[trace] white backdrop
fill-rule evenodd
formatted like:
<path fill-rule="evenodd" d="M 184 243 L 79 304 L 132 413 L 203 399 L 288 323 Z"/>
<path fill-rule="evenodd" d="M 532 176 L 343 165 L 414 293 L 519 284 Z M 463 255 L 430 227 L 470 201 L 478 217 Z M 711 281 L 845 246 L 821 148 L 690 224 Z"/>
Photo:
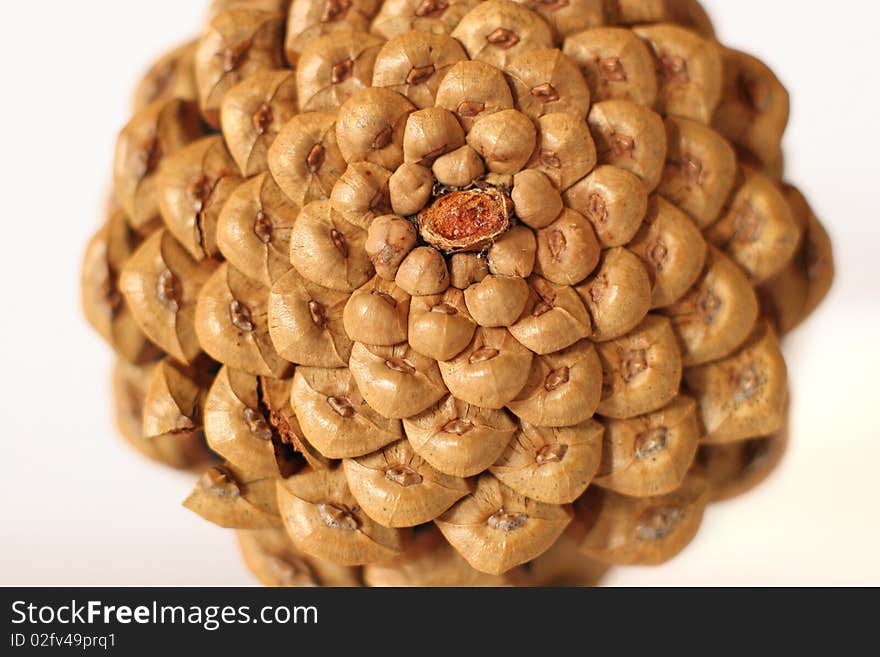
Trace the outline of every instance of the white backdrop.
<path fill-rule="evenodd" d="M 0 584 L 250 584 L 253 580 L 240 564 L 232 536 L 181 508 L 191 480 L 146 462 L 120 443 L 112 429 L 108 385 L 111 355 L 81 319 L 78 298 L 79 263 L 86 239 L 97 226 L 109 175 L 115 134 L 127 119 L 129 94 L 140 72 L 156 54 L 193 34 L 208 0 L 79 0 L 2 3 L 0 21 L 5 28 L 0 47 L 4 69 L 0 107 L 0 203 L 2 296 L 0 303 L 0 397 L 2 401 L 0 501 Z M 875 3 L 853 0 L 825 3 L 707 0 L 723 41 L 763 56 L 793 93 L 793 117 L 787 138 L 788 176 L 806 191 L 834 237 L 839 271 L 836 287 L 817 315 L 786 342 L 793 388 L 792 446 L 783 465 L 768 483 L 751 495 L 710 509 L 698 540 L 673 562 L 657 569 L 618 569 L 608 581 L 615 585 L 880 584 L 880 497 L 877 484 L 880 465 L 880 399 L 875 378 L 880 372 L 878 161 L 880 11 Z"/>

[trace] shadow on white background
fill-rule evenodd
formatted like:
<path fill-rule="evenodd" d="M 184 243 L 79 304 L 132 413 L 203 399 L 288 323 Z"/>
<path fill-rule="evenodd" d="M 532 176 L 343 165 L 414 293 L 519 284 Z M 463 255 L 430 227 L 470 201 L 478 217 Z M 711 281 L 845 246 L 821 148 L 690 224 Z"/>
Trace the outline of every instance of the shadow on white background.
<path fill-rule="evenodd" d="M 214 527 L 180 507 L 192 480 L 141 459 L 114 436 L 109 399 L 110 354 L 79 316 L 78 285 L 80 259 L 86 240 L 99 224 L 116 132 L 127 121 L 129 93 L 142 70 L 158 53 L 195 33 L 207 0 L 155 0 L 144 4 L 94 0 L 80 3 L 3 3 L 0 19 L 9 31 L 0 44 L 4 63 L 4 98 L 0 108 L 4 137 L 0 162 L 3 290 L 0 329 L 0 397 L 2 404 L 3 473 L 0 477 L 0 584 L 253 584 L 238 557 L 232 533 Z M 680 557 L 664 567 L 617 569 L 607 581 L 613 585 L 880 584 L 880 512 L 877 480 L 880 463 L 880 400 L 876 381 L 880 368 L 878 153 L 880 87 L 877 72 L 880 14 L 876 5 L 855 0 L 821 3 L 784 3 L 707 1 L 723 42 L 763 56 L 793 93 L 793 116 L 787 139 L 788 177 L 806 192 L 834 238 L 839 272 L 836 287 L 817 315 L 786 340 L 793 399 L 792 442 L 784 464 L 762 488 L 746 497 L 710 508 L 698 539 Z"/>

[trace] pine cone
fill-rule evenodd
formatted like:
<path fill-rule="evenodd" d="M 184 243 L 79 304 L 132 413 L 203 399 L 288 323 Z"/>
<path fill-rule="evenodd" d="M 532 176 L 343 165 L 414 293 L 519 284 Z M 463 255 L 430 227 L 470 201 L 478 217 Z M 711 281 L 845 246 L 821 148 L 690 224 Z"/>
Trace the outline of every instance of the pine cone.
<path fill-rule="evenodd" d="M 119 355 L 116 391 L 120 429 L 129 441 L 153 459 L 202 473 L 186 506 L 221 526 L 237 529 L 245 560 L 262 582 L 273 585 L 506 585 L 595 584 L 608 565 L 661 563 L 677 554 L 694 537 L 708 501 L 741 493 L 764 477 L 780 458 L 787 439 L 787 379 L 779 340 L 818 306 L 834 277 L 830 240 L 799 191 L 783 183 L 781 140 L 788 118 L 788 94 L 766 65 L 717 43 L 707 15 L 694 0 L 214 0 L 200 39 L 161 58 L 136 90 L 135 115 L 118 138 L 110 218 L 88 248 L 83 276 L 85 315 Z"/>

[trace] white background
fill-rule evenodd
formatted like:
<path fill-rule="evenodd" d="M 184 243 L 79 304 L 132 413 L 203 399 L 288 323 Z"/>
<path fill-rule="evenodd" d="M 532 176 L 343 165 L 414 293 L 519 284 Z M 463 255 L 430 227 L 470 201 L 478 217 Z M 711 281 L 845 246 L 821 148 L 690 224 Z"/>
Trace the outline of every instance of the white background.
<path fill-rule="evenodd" d="M 89 235 L 97 227 L 109 179 L 114 137 L 129 115 L 129 94 L 141 70 L 160 52 L 196 32 L 207 0 L 47 0 L 2 3 L 0 137 L 0 405 L 0 584 L 252 584 L 241 564 L 231 534 L 212 526 L 180 507 L 191 480 L 153 465 L 123 446 L 112 430 L 109 394 L 110 353 L 80 318 L 78 282 L 81 253 Z M 786 348 L 793 386 L 792 446 L 783 465 L 769 482 L 752 495 L 710 509 L 698 539 L 676 561 L 656 569 L 616 569 L 608 582 L 616 585 L 880 584 L 880 393 L 880 266 L 879 190 L 880 12 L 873 1 L 839 0 L 833 3 L 754 0 L 710 0 L 707 4 L 724 42 L 762 55 L 793 93 L 793 115 L 787 139 L 788 176 L 806 191 L 834 237 L 839 272 L 836 287 L 817 315 L 788 339 Z"/>

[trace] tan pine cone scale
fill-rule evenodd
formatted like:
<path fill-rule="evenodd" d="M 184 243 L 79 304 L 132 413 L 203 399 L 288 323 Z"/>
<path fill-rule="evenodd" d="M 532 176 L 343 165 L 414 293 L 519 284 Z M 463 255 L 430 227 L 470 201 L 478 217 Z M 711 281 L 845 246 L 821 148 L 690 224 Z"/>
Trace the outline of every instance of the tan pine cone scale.
<path fill-rule="evenodd" d="M 186 506 L 220 526 L 236 528 L 245 562 L 264 584 L 284 586 L 532 586 L 597 583 L 608 565 L 658 564 L 677 555 L 695 535 L 707 503 L 743 492 L 767 476 L 787 444 L 787 375 L 778 340 L 817 308 L 834 278 L 830 239 L 798 190 L 784 184 L 781 141 L 788 118 L 789 96 L 767 66 L 718 43 L 708 17 L 695 0 L 486 0 L 214 0 L 199 39 L 160 58 L 135 91 L 135 115 L 119 136 L 108 222 L 91 241 L 82 273 L 85 316 L 120 355 L 115 377 L 118 425 L 125 438 L 151 459 L 202 473 Z"/>

